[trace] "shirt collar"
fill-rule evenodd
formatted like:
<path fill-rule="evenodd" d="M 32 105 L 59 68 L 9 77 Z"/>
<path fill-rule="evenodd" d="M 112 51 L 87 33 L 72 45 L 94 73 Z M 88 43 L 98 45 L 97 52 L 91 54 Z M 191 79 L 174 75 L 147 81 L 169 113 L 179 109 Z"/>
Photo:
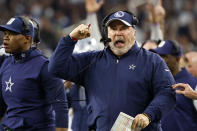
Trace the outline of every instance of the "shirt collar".
<path fill-rule="evenodd" d="M 21 53 L 13 54 L 13 57 L 15 62 L 19 62 L 25 60 L 29 57 L 31 53 L 34 49 L 35 48 L 30 48 L 30 49 L 25 51 Z"/>

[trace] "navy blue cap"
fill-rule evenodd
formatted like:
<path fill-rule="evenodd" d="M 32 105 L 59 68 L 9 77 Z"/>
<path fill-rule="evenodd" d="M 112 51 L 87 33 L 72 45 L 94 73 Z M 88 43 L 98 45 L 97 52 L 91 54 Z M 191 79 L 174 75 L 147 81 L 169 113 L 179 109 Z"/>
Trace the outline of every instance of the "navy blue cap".
<path fill-rule="evenodd" d="M 22 19 L 18 17 L 14 17 L 10 19 L 6 24 L 7 25 L 0 25 L 0 31 L 6 31 L 6 30 L 21 34 L 26 35 L 24 36 L 28 36 L 28 35 L 32 37 L 33 39 L 34 34 L 34 30 L 33 25 L 31 21 L 32 20 L 26 19 L 29 20 L 30 24 L 29 31 L 25 31 L 24 33 L 24 27 L 25 25 Z"/>
<path fill-rule="evenodd" d="M 135 26 L 131 23 L 133 23 L 133 16 L 132 18 L 131 14 L 128 13 L 123 11 L 119 11 L 117 12 L 116 12 L 110 15 L 107 22 L 106 23 L 107 27 L 112 21 L 118 20 L 122 22 L 126 25 L 129 26 L 133 26 L 131 27 Z"/>
<path fill-rule="evenodd" d="M 154 52 L 160 55 L 172 55 L 176 57 L 179 57 L 179 59 L 182 55 L 182 48 L 180 44 L 177 43 L 179 42 L 168 40 L 161 42 L 157 48 L 155 49 L 151 49 L 150 51 Z"/>

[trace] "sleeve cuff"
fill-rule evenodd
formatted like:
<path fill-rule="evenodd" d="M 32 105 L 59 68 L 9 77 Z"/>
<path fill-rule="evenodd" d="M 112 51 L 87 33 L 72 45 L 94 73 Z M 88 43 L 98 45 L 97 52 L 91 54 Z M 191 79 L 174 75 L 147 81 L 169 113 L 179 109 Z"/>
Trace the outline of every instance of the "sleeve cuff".
<path fill-rule="evenodd" d="M 154 116 L 151 112 L 147 111 L 143 112 L 142 114 L 146 115 L 149 119 L 150 122 L 154 121 Z"/>
<path fill-rule="evenodd" d="M 59 42 L 60 43 L 62 44 L 66 44 L 68 46 L 75 46 L 76 43 L 78 43 L 73 40 L 72 39 L 69 35 L 66 36 L 61 38 Z"/>
<path fill-rule="evenodd" d="M 78 40 L 75 38 L 71 38 L 70 35 L 66 35 L 68 36 L 64 37 L 66 41 L 67 40 L 70 42 L 76 43 Z"/>
<path fill-rule="evenodd" d="M 144 115 L 149 119 L 149 123 L 151 123 L 151 120 L 149 115 L 145 113 L 141 113 Z"/>

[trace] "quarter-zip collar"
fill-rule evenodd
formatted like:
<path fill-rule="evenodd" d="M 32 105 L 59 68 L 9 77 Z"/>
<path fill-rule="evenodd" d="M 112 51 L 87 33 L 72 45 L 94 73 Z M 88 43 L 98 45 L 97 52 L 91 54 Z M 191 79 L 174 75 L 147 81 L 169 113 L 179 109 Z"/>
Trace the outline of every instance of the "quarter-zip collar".
<path fill-rule="evenodd" d="M 35 49 L 37 48 L 30 48 L 30 49 L 21 53 L 13 54 L 13 58 L 12 56 L 14 64 L 16 61 L 16 63 L 19 62 L 23 62 L 27 60 L 31 59 L 37 56 L 40 56 L 41 55 L 39 51 L 37 50 Z"/>

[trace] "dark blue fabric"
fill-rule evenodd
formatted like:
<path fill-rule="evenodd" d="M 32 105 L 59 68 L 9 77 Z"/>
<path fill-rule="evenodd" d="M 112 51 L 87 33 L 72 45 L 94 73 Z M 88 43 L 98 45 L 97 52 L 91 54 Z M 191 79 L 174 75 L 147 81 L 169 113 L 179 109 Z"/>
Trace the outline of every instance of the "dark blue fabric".
<path fill-rule="evenodd" d="M 0 119 L 1 118 L 4 116 L 7 106 L 2 98 L 2 92 L 0 92 Z M 0 81 L 0 84 L 2 84 L 2 81 Z M 0 91 L 2 90 L 0 85 Z M 1 76 L 0 74 L 0 78 L 1 80 Z"/>
<path fill-rule="evenodd" d="M 177 41 L 165 40 L 165 42 L 162 46 L 162 44 L 157 47 L 159 48 L 149 50 L 153 52 L 154 52 L 160 55 L 166 55 L 170 54 L 172 55 L 180 58 L 182 56 L 183 50 L 182 52 L 182 48 L 178 43 L 174 43 Z"/>
<path fill-rule="evenodd" d="M 177 102 L 175 107 L 162 121 L 162 127 L 164 131 L 196 131 L 197 129 L 197 112 L 193 104 L 193 100 L 184 96 L 184 95 L 177 94 L 176 96 Z M 184 67 L 181 72 L 178 73 L 175 77 L 176 82 L 179 83 L 184 83 L 188 84 L 194 89 L 196 88 L 197 82 L 196 78 L 194 78 Z"/>
<path fill-rule="evenodd" d="M 42 130 L 51 131 L 55 130 L 55 126 L 60 127 L 68 127 L 67 105 L 66 100 L 66 95 L 64 90 L 64 86 L 62 80 L 56 78 L 51 75 L 48 71 L 48 60 L 43 56 L 41 54 L 37 49 L 31 49 L 21 54 L 21 57 L 16 56 L 11 56 L 5 59 L 2 65 L 0 70 L 1 80 L 1 90 L 2 96 L 0 99 L 6 103 L 7 107 L 2 124 L 10 128 L 19 130 L 21 129 L 30 131 L 31 130 Z M 55 119 L 63 119 L 59 123 L 55 123 Z M 0 110 L 1 113 L 4 110 Z"/>
<path fill-rule="evenodd" d="M 80 90 L 80 89 L 84 88 L 74 84 L 70 89 L 70 90 L 67 95 L 68 99 L 70 103 L 70 106 L 73 108 L 74 114 L 72 122 L 72 126 L 71 126 L 73 131 L 88 131 L 87 119 L 88 115 L 86 105 L 86 101 L 85 94 L 84 90 Z M 81 93 L 81 97 L 80 95 Z"/>
<path fill-rule="evenodd" d="M 4 55 L 1 55 L 0 58 L 0 68 L 3 62 L 8 56 Z"/>
<path fill-rule="evenodd" d="M 80 54 L 72 54 L 75 44 L 75 42 L 68 36 L 61 39 L 54 53 L 50 59 L 49 67 L 49 71 L 58 77 L 72 81 L 85 87 L 86 91 L 88 106 L 87 104 L 88 116 L 88 125 L 91 126 L 95 124 L 97 129 L 104 129 L 109 131 L 121 111 L 134 117 L 140 113 L 147 113 L 152 121 L 150 125 L 142 131 L 154 131 L 159 130 L 161 118 L 173 108 L 175 103 L 175 94 L 171 87 L 171 85 L 175 83 L 174 79 L 166 64 L 158 55 L 140 48 L 135 44 L 130 51 L 118 59 L 109 49 L 97 52 L 88 52 Z M 102 119 L 104 124 L 96 123 Z"/>
<path fill-rule="evenodd" d="M 4 131 L 4 129 L 2 125 L 0 123 L 0 131 Z"/>

